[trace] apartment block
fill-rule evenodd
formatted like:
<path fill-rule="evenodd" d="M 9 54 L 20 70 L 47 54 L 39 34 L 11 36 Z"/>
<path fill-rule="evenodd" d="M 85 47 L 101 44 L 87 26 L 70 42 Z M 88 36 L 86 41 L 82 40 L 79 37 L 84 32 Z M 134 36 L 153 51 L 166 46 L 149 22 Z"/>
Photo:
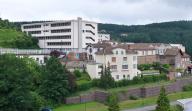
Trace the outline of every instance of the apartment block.
<path fill-rule="evenodd" d="M 117 46 L 115 47 L 108 47 L 104 49 L 97 52 L 96 51 L 95 58 L 95 63 L 93 63 L 87 64 L 87 70 L 89 74 L 92 79 L 96 78 L 100 78 L 101 74 L 101 66 L 111 67 L 110 68 L 111 74 L 112 76 L 116 81 L 124 79 L 129 79 L 129 80 L 133 79 L 133 77 L 137 76 L 137 70 L 138 72 L 137 65 L 137 52 L 135 51 L 130 50 L 126 47 L 122 46 Z"/>
<path fill-rule="evenodd" d="M 98 42 L 98 25 L 96 22 L 86 21 L 81 19 L 83 18 L 79 18 L 76 20 L 57 21 L 47 22 L 37 23 L 25 24 L 21 26 L 22 31 L 25 32 L 33 37 L 35 37 L 39 40 L 39 44 L 40 48 L 47 49 L 60 49 L 66 51 L 66 50 L 69 51 L 82 50 L 86 48 L 88 44 L 93 44 Z"/>

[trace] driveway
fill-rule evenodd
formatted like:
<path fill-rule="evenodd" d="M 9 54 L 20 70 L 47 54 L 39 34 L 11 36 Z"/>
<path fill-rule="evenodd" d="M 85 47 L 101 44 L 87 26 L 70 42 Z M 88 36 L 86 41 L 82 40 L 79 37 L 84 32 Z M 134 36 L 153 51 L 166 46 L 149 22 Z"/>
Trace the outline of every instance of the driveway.
<path fill-rule="evenodd" d="M 151 106 L 147 106 L 139 108 L 132 109 L 128 109 L 126 110 L 127 109 L 121 111 L 150 111 L 155 110 L 156 106 L 157 105 L 153 105 Z M 177 103 L 175 102 L 171 102 L 171 105 L 175 105 Z"/>

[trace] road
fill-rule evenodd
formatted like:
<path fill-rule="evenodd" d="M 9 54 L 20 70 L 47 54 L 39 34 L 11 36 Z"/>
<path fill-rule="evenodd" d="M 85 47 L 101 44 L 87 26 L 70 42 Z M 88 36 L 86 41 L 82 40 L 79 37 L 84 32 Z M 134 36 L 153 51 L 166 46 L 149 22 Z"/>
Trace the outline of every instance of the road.
<path fill-rule="evenodd" d="M 156 105 L 151 105 L 153 106 L 147 106 L 139 108 L 132 109 L 122 110 L 123 111 L 150 111 L 155 110 Z M 175 102 L 171 102 L 171 105 L 175 105 L 177 103 Z"/>

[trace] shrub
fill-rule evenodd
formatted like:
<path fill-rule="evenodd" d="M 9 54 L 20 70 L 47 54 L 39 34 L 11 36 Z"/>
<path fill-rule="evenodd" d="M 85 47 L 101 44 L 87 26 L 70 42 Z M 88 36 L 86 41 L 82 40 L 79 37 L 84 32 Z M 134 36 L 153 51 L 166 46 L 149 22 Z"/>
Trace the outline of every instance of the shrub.
<path fill-rule="evenodd" d="M 183 91 L 192 91 L 192 84 L 188 85 L 187 85 L 183 87 Z"/>
<path fill-rule="evenodd" d="M 93 79 L 92 82 L 92 86 L 95 87 L 99 87 L 100 83 L 100 79 Z"/>
<path fill-rule="evenodd" d="M 77 86 L 79 87 L 77 88 L 79 92 L 80 91 L 84 91 L 89 89 L 92 88 L 92 83 L 90 82 L 86 83 L 85 83 Z"/>
<path fill-rule="evenodd" d="M 80 74 L 82 74 L 79 70 L 75 70 L 74 73 L 77 78 L 79 78 L 83 75 Z"/>
<path fill-rule="evenodd" d="M 131 95 L 130 95 L 129 99 L 132 100 L 137 100 L 138 98 L 138 97 Z"/>

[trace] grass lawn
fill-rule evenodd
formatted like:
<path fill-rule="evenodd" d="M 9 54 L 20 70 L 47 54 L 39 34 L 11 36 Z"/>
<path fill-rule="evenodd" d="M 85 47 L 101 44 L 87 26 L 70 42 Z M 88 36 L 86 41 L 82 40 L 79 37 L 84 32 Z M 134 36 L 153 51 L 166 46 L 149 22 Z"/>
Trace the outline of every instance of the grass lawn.
<path fill-rule="evenodd" d="M 85 105 L 85 104 L 81 104 L 67 105 L 63 105 L 53 110 L 56 111 L 85 111 L 85 106 L 86 108 L 86 111 L 107 111 L 107 106 L 104 105 L 100 103 L 94 102 L 89 102 L 91 103 L 86 103 L 86 106 Z M 119 103 L 119 105 L 121 109 L 125 109 L 141 107 L 149 105 L 151 105 L 155 104 L 157 100 L 157 95 L 156 97 L 152 97 L 135 100 L 130 100 L 124 101 Z M 170 94 L 169 93 L 168 98 L 171 100 L 169 101 L 174 101 L 178 99 L 181 99 L 188 98 L 192 97 L 192 91 L 188 91 L 190 92 L 181 92 Z"/>

